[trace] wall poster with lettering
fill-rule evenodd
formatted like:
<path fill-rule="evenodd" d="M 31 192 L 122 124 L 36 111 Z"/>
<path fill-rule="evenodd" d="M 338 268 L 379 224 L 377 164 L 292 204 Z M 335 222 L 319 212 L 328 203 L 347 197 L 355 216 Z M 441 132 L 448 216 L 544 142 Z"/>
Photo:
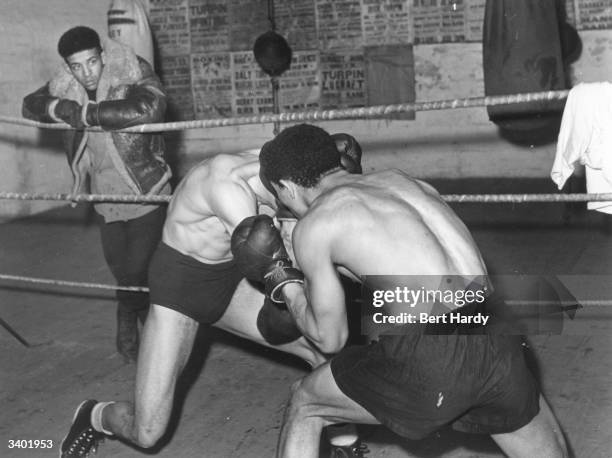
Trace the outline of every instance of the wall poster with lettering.
<path fill-rule="evenodd" d="M 315 8 L 318 40 L 318 44 L 317 48 L 321 50 L 342 49 L 355 49 L 363 46 L 363 37 L 361 21 L 362 8 L 360 0 L 348 0 L 337 2 L 326 0 L 316 0 Z"/>
<path fill-rule="evenodd" d="M 413 24 L 410 11 L 410 3 L 403 0 L 362 0 L 362 12 L 361 10 L 364 46 L 407 43 L 412 43 L 414 39 L 414 35 Z"/>
<path fill-rule="evenodd" d="M 246 116 L 272 113 L 274 105 L 271 85 L 269 77 L 258 66 L 251 51 L 231 52 L 233 84 L 232 113 L 236 116 Z"/>
<path fill-rule="evenodd" d="M 317 48 L 317 35 L 315 11 L 315 0 L 275 0 L 274 5 L 274 9 L 277 31 L 284 37 L 294 50 L 305 50 Z"/>
<path fill-rule="evenodd" d="M 233 115 L 232 103 L 233 95 L 233 87 L 231 57 L 229 52 L 223 53 L 200 53 L 191 55 L 191 65 L 193 94 L 195 117 L 201 119 L 228 117 Z"/>
<path fill-rule="evenodd" d="M 150 8 L 149 17 L 151 28 L 155 41 L 159 55 L 164 56 L 188 55 L 191 51 L 190 45 L 189 4 L 189 0 L 149 0 Z"/>
<path fill-rule="evenodd" d="M 612 28 L 612 3 L 608 0 L 575 0 L 576 21 L 578 30 L 608 29 Z"/>
<path fill-rule="evenodd" d="M 280 80 L 280 98 L 281 112 L 301 111 L 320 108 L 321 92 L 321 85 L 319 75 L 319 50 L 311 50 L 309 51 L 297 51 L 293 53 L 291 66 L 289 70 L 285 72 Z"/>
<path fill-rule="evenodd" d="M 230 0 L 226 2 L 228 5 L 228 20 L 230 40 L 230 51 L 244 51 L 251 50 L 256 39 L 260 35 L 270 29 L 270 24 L 268 20 L 268 14 L 267 0 Z"/>
<path fill-rule="evenodd" d="M 366 105 L 366 83 L 365 62 L 363 50 L 359 49 L 354 51 L 344 50 L 340 52 L 322 52 L 320 58 L 321 86 L 321 104 L 323 109 L 362 107 Z"/>
<path fill-rule="evenodd" d="M 177 56 L 162 56 L 159 65 L 159 75 L 163 82 L 168 98 L 168 106 L 167 115 L 168 119 L 174 121 L 194 119 L 194 109 L 192 93 L 192 86 L 191 55 L 179 55 Z"/>
<path fill-rule="evenodd" d="M 191 52 L 198 53 L 229 51 L 230 45 L 228 15 L 228 8 L 226 0 L 189 0 L 189 19 L 191 46 Z"/>

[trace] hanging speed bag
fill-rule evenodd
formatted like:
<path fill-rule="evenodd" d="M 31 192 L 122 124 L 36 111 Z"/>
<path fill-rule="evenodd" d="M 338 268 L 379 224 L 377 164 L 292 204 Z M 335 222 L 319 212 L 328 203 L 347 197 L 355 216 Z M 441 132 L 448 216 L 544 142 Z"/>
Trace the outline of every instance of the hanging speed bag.
<path fill-rule="evenodd" d="M 282 75 L 286 70 L 290 68 L 292 56 L 292 51 L 289 45 L 283 36 L 273 31 L 268 31 L 258 37 L 254 43 L 253 52 L 256 61 L 264 72 L 273 77 Z"/>
<path fill-rule="evenodd" d="M 154 54 L 153 41 L 146 11 L 140 0 L 112 0 L 107 15 L 109 37 L 132 48 L 137 55 L 144 59 L 153 67 L 154 65 Z"/>
<path fill-rule="evenodd" d="M 485 95 L 492 96 L 566 89 L 566 79 L 563 61 L 556 0 L 486 0 L 483 32 L 483 63 Z M 503 130 L 522 133 L 527 141 L 537 143 L 539 132 L 554 130 L 553 134 L 557 135 L 564 101 L 543 101 L 526 103 L 492 106 L 487 107 L 489 118 Z"/>

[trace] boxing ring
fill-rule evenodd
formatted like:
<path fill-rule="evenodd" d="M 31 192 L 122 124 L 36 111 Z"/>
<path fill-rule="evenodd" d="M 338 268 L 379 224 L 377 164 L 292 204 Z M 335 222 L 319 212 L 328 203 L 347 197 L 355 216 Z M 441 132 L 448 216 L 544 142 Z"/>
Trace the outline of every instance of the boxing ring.
<path fill-rule="evenodd" d="M 74 209 L 65 207 L 0 225 L 0 238 L 4 244 L 0 261 L 1 340 L 7 350 L 0 361 L 12 370 L 4 379 L 10 395 L 4 405 L 6 416 L 16 416 L 15 424 L 3 427 L 7 435 L 19 440 L 20 431 L 33 431 L 26 439 L 52 439 L 57 447 L 75 404 L 93 394 L 103 399 L 126 398 L 132 391 L 133 367 L 123 365 L 111 345 L 113 292 L 117 289 L 146 292 L 148 288 L 115 286 L 102 258 L 96 226 L 87 223 L 87 205 Z M 201 333 L 177 396 L 179 409 L 156 456 L 271 456 L 275 447 L 280 419 L 290 383 L 307 371 L 303 364 L 292 357 L 255 346 L 208 327 Z M 560 193 L 458 193 L 441 191 L 441 195 L 467 224 L 491 269 L 502 272 L 569 274 L 580 287 L 591 288 L 590 282 L 606 281 L 612 272 L 612 239 L 593 212 L 585 212 L 569 225 L 562 223 L 558 204 L 612 200 L 612 194 Z M 608 443 L 601 437 L 612 428 L 612 392 L 609 381 L 612 370 L 609 351 L 612 340 L 612 314 L 601 315 L 605 308 L 599 308 L 569 334 L 531 336 L 530 343 L 542 387 L 578 456 L 606 457 Z M 538 93 L 461 99 L 339 110 L 328 110 L 155 124 L 136 126 L 124 131 L 141 133 L 271 123 L 321 122 L 340 119 L 377 119 L 397 113 L 452 109 L 565 99 L 569 91 L 553 91 Z M 470 456 L 497 457 L 502 455 L 489 439 L 443 430 L 433 438 L 418 442 L 405 441 L 380 428 L 363 427 L 364 437 L 374 456 L 398 457 L 425 456 L 465 457 Z M 4 192 L 0 189 L 1 200 L 43 200 L 76 203 L 109 202 L 167 204 L 170 196 L 130 196 L 116 195 Z M 138 457 L 147 455 L 115 441 L 107 441 L 97 456 Z M 0 115 L 0 123 L 58 130 L 69 129 L 68 125 L 39 123 Z M 254 454 L 236 454 L 236 444 Z M 12 452 L 5 456 L 31 456 Z M 496 218 L 504 224 L 489 224 Z M 34 433 L 42 423 L 47 427 Z M 510 204 L 514 213 L 508 214 Z"/>

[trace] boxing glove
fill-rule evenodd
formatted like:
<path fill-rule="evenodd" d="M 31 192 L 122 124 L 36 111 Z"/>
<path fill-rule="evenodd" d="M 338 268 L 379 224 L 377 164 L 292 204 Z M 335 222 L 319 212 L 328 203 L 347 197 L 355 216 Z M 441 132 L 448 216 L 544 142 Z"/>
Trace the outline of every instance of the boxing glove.
<path fill-rule="evenodd" d="M 300 338 L 302 334 L 295 322 L 295 320 L 284 303 L 282 304 L 272 302 L 270 298 L 266 297 L 263 305 L 258 314 L 256 324 L 265 341 L 272 345 L 278 345 L 290 343 Z"/>
<path fill-rule="evenodd" d="M 362 173 L 361 161 L 362 151 L 360 146 L 354 137 L 345 133 L 331 134 L 332 139 L 335 141 L 337 150 L 340 152 L 341 158 L 341 164 L 349 173 L 360 174 Z"/>
<path fill-rule="evenodd" d="M 85 127 L 82 117 L 82 112 L 83 110 L 82 105 L 75 101 L 67 99 L 59 99 L 53 108 L 53 114 L 55 118 L 63 121 L 74 128 L 81 129 Z"/>
<path fill-rule="evenodd" d="M 303 273 L 299 270 L 294 268 L 283 243 L 281 235 L 275 226 L 271 217 L 267 215 L 256 215 L 244 219 L 232 233 L 231 242 L 231 250 L 239 268 L 246 278 L 263 283 L 265 287 L 265 293 L 274 302 L 283 303 L 281 292 L 283 285 L 292 282 L 303 283 L 304 279 Z"/>

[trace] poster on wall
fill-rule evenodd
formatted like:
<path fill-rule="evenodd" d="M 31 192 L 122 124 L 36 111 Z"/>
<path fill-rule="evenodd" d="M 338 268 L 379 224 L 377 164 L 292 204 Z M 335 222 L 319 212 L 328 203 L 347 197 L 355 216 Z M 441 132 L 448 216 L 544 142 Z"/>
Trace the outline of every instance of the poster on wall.
<path fill-rule="evenodd" d="M 580 30 L 607 29 L 612 28 L 612 2 L 599 0 L 573 0 L 575 1 L 577 27 Z"/>
<path fill-rule="evenodd" d="M 319 50 L 311 50 L 309 51 L 296 51 L 293 55 L 291 67 L 283 76 L 280 80 L 280 103 L 282 112 L 301 111 L 309 109 L 320 109 L 321 85 L 319 75 Z"/>
<path fill-rule="evenodd" d="M 450 0 L 414 0 L 412 11 L 414 26 L 414 44 L 465 41 L 466 20 L 465 11 L 465 2 L 461 0 L 454 1 Z"/>
<path fill-rule="evenodd" d="M 233 95 L 231 61 L 230 53 L 213 53 L 191 54 L 191 61 L 192 85 L 193 92 L 194 110 L 196 119 L 206 119 L 232 116 L 232 101 Z"/>
<path fill-rule="evenodd" d="M 328 0 L 316 0 L 316 21 L 318 33 L 318 48 L 322 51 L 336 49 L 355 49 L 363 46 L 363 39 L 361 21 L 361 4 L 360 0 L 350 0 L 339 2 L 332 2 Z"/>
<path fill-rule="evenodd" d="M 361 107 L 366 105 L 366 91 L 365 60 L 362 50 L 345 50 L 342 52 L 321 52 L 320 59 L 321 89 L 321 108 L 326 109 Z"/>
<path fill-rule="evenodd" d="M 482 42 L 484 14 L 486 0 L 467 0 L 465 6 L 465 40 L 469 42 Z"/>
<path fill-rule="evenodd" d="M 273 102 L 272 89 L 269 76 L 262 71 L 255 61 L 252 51 L 231 52 L 231 57 L 233 81 L 232 112 L 234 116 L 244 116 L 264 114 L 268 114 L 273 112 Z"/>
<path fill-rule="evenodd" d="M 316 46 L 317 36 L 315 14 L 315 0 L 275 0 L 274 12 L 276 21 L 277 32 L 283 36 L 294 50 L 302 50 L 311 49 Z"/>
<path fill-rule="evenodd" d="M 466 40 L 466 24 L 465 1 L 441 0 L 440 10 L 441 20 L 441 24 L 440 33 L 442 42 L 460 42 Z"/>
<path fill-rule="evenodd" d="M 267 0 L 228 0 L 228 9 L 229 38 L 231 51 L 239 51 L 252 50 L 254 43 L 258 36 L 270 29 L 270 24 L 268 18 L 268 11 Z"/>
<path fill-rule="evenodd" d="M 364 42 L 364 46 L 377 45 L 386 45 L 408 43 L 412 43 L 414 36 L 411 17 L 410 6 L 411 2 L 407 0 L 362 0 L 362 22 Z"/>
<path fill-rule="evenodd" d="M 228 12 L 227 2 L 223 0 L 189 0 L 189 18 L 191 49 L 193 53 L 229 51 L 230 46 L 229 41 Z"/>
<path fill-rule="evenodd" d="M 173 121 L 184 120 L 190 120 L 194 118 L 194 111 L 192 94 L 191 71 L 190 55 L 182 56 L 162 56 L 159 74 L 168 95 L 168 118 Z"/>
<path fill-rule="evenodd" d="M 189 20 L 188 11 L 188 0 L 150 0 L 150 22 L 152 33 L 154 34 L 157 47 L 161 56 L 173 56 L 189 54 L 191 52 L 190 45 Z"/>

